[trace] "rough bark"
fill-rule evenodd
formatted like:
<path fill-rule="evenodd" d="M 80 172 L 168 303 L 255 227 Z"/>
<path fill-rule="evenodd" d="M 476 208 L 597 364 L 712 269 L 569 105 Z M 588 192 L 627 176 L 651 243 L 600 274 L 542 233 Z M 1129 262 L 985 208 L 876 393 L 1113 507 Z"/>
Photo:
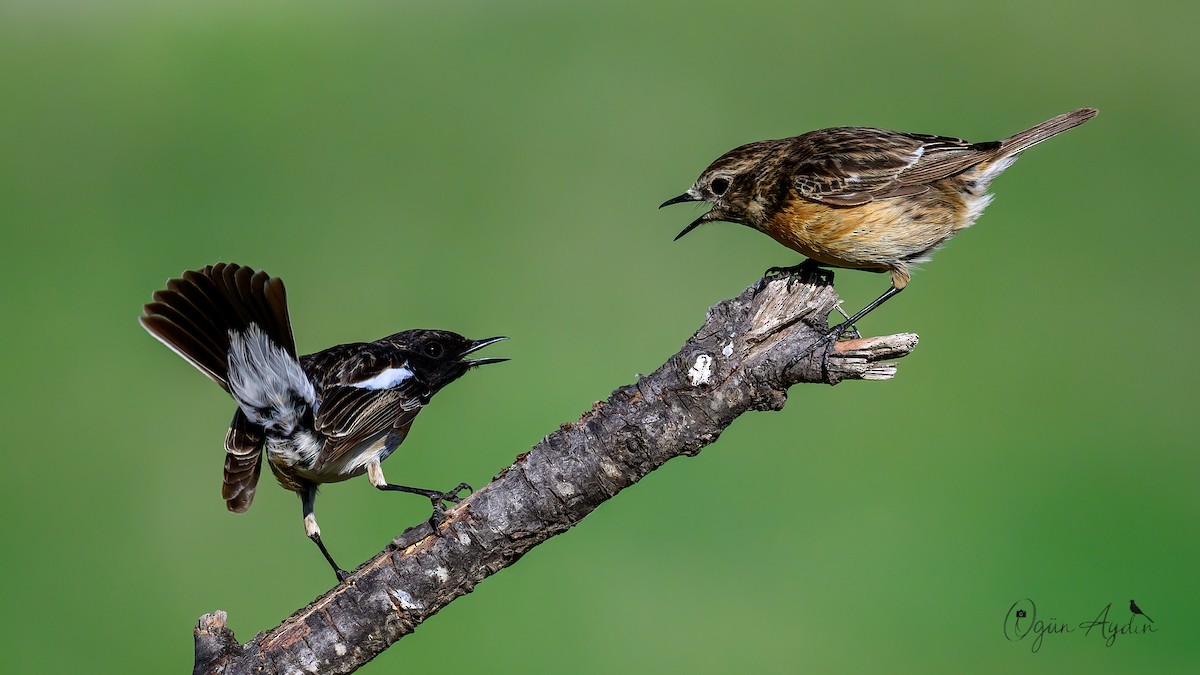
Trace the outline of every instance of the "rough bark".
<path fill-rule="evenodd" d="M 892 378 L 896 367 L 881 360 L 904 356 L 916 346 L 917 335 L 905 334 L 814 345 L 827 329 L 826 318 L 838 299 L 828 283 L 785 276 L 764 278 L 736 297 L 711 307 L 703 325 L 659 370 L 613 392 L 574 422 L 563 424 L 449 513 L 435 537 L 427 523 L 407 531 L 355 571 L 349 581 L 335 587 L 272 629 L 239 646 L 220 611 L 202 617 L 195 631 L 196 653 L 195 673 L 349 673 L 366 663 L 456 598 L 469 593 L 480 581 L 518 560 L 533 547 L 575 525 L 599 505 L 676 456 L 698 454 L 743 412 L 783 408 L 788 387 L 799 382 L 835 384 L 846 379 L 880 380 Z"/>

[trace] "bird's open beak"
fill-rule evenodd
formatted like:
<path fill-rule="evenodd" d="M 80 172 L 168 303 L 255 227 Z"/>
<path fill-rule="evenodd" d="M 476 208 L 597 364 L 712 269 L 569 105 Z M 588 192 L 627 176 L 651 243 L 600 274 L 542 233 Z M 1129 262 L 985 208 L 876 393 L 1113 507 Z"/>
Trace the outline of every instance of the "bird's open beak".
<path fill-rule="evenodd" d="M 679 203 L 688 202 L 706 201 L 702 195 L 693 187 L 686 192 L 678 196 L 668 200 L 661 204 L 659 208 Z M 714 212 L 710 211 L 695 220 L 676 236 L 675 240 L 679 239 L 698 226 L 715 219 Z"/>
<path fill-rule="evenodd" d="M 507 336 L 499 336 L 495 337 L 473 341 L 459 357 L 462 358 L 494 343 L 508 339 Z M 481 359 L 476 359 L 464 361 L 465 364 L 471 367 L 508 361 L 508 358 L 486 357 Z"/>
<path fill-rule="evenodd" d="M 663 208 L 663 207 L 679 203 L 688 202 L 701 201 L 704 199 L 690 189 L 689 191 L 662 203 L 658 208 Z"/>
<path fill-rule="evenodd" d="M 700 225 L 716 219 L 714 218 L 713 211 L 709 211 L 696 219 L 683 229 L 674 239 L 676 241 Z"/>

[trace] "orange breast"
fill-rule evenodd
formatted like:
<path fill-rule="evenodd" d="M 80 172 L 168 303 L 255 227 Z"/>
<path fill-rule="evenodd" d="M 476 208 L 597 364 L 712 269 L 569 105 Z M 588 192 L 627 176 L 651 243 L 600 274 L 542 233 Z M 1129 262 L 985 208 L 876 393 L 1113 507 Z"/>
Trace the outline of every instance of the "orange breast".
<path fill-rule="evenodd" d="M 877 200 L 859 206 L 835 207 L 793 196 L 758 229 L 789 248 L 825 264 L 839 267 L 881 271 L 892 270 L 931 251 L 951 236 L 965 213 L 965 206 L 954 190 L 943 190 L 936 186 L 924 194 Z"/>

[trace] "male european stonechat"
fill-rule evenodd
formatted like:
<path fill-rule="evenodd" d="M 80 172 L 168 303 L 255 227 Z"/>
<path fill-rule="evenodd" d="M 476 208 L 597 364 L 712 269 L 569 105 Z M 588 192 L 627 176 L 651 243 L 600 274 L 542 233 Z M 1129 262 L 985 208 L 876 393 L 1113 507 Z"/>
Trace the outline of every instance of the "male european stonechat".
<path fill-rule="evenodd" d="M 443 502 L 458 503 L 461 493 L 471 491 L 465 483 L 448 492 L 390 484 L 385 479 L 380 464 L 403 442 L 416 416 L 438 391 L 476 366 L 507 361 L 503 358 L 467 358 L 478 350 L 505 337 L 472 340 L 444 330 L 406 330 L 372 342 L 341 344 L 310 355 L 297 356 L 282 280 L 244 266 L 222 263 L 184 273 L 155 294 L 140 318 L 141 326 L 231 394 L 238 406 L 226 437 L 223 496 L 230 511 L 245 512 L 253 498 L 264 458 L 280 484 L 301 497 L 306 534 L 318 547 L 341 581 L 348 574 L 336 564 L 323 543 L 313 509 L 318 486 L 366 474 L 375 488 L 420 494 L 433 502 L 435 529 L 445 508 Z"/>

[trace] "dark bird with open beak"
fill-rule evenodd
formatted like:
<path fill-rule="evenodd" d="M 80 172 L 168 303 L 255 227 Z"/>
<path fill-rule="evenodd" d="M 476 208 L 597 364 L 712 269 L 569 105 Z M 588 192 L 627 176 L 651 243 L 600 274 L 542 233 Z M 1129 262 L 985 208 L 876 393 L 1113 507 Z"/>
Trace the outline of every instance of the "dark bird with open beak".
<path fill-rule="evenodd" d="M 185 273 L 154 294 L 152 303 L 146 305 L 139 322 L 150 333 L 231 394 L 238 405 L 226 438 L 223 496 L 231 512 L 247 511 L 255 494 L 263 458 L 281 485 L 301 497 L 306 535 L 316 544 L 341 581 L 349 575 L 335 563 L 322 541 L 313 508 L 318 486 L 366 474 L 376 489 L 415 493 L 432 501 L 435 532 L 447 502 L 455 503 L 471 488 L 464 483 L 447 492 L 387 483 L 380 464 L 403 442 L 417 414 L 438 391 L 476 366 L 507 361 L 503 358 L 467 358 L 480 349 L 505 337 L 471 340 L 453 332 L 438 330 L 406 330 L 372 342 L 338 345 L 313 354 L 297 357 L 282 280 L 247 267 L 221 263 Z"/>

